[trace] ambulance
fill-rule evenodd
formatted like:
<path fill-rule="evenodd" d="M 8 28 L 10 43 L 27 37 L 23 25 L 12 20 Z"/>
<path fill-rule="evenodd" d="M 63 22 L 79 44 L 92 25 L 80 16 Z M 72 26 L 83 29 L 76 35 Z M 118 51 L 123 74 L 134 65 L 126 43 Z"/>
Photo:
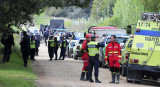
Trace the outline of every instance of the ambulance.
<path fill-rule="evenodd" d="M 128 62 L 127 73 L 127 82 L 132 82 L 139 83 L 144 79 L 149 79 L 156 80 L 160 78 L 160 21 L 159 17 L 160 18 L 159 14 L 155 13 L 148 12 L 146 13 L 142 13 L 141 18 L 142 19 L 138 21 L 132 45 Z M 129 32 L 129 30 L 126 31 Z M 131 26 L 130 27 L 131 29 Z"/>

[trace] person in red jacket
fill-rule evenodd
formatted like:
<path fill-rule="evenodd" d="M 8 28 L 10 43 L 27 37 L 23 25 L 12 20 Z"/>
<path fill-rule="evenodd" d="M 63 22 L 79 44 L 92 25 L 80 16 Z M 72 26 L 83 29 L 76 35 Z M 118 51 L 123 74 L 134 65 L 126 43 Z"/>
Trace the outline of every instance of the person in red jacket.
<path fill-rule="evenodd" d="M 115 77 L 117 74 L 117 79 L 116 84 L 119 84 L 120 72 L 120 67 L 121 53 L 121 48 L 119 44 L 120 43 L 115 42 L 116 37 L 117 36 L 113 35 L 111 37 L 111 42 L 107 45 L 105 57 L 105 63 L 106 61 L 106 64 L 108 59 L 109 63 L 110 70 L 112 74 L 112 81 L 109 83 L 115 83 Z"/>
<path fill-rule="evenodd" d="M 89 60 L 89 56 L 87 52 L 86 53 L 87 48 L 87 44 L 91 41 L 91 36 L 93 35 L 89 34 L 86 34 L 85 38 L 86 36 L 86 40 L 82 43 L 81 53 L 82 53 L 81 59 L 82 57 L 83 62 L 83 66 L 81 75 L 80 80 L 84 81 L 89 79 L 88 74 L 88 70 Z M 85 80 L 85 76 L 86 74 L 86 78 Z"/>

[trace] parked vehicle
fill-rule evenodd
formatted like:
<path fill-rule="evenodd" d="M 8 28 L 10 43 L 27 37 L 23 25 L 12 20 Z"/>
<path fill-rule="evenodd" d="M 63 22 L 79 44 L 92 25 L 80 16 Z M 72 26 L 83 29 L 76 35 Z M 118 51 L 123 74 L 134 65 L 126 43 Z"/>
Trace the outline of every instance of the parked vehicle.
<path fill-rule="evenodd" d="M 99 38 L 96 39 L 96 41 L 101 42 L 103 38 L 104 37 L 109 36 L 115 34 L 113 35 L 118 35 L 125 36 L 126 34 L 126 30 L 124 29 L 118 29 L 117 27 L 113 26 L 104 26 L 100 27 L 92 27 L 88 29 L 88 33 L 89 33 Z"/>
<path fill-rule="evenodd" d="M 136 82 L 140 83 L 145 77 L 145 79 L 149 79 L 156 80 L 160 78 L 160 43 L 160 27 L 159 29 L 160 23 L 159 24 L 160 20 L 159 21 L 160 16 L 158 14 L 154 13 L 142 13 L 141 18 L 142 19 L 138 21 L 134 37 L 132 47 L 131 47 L 132 49 L 130 53 L 128 65 L 127 70 L 127 82 Z M 131 26 L 130 26 L 127 28 L 131 28 Z M 128 32 L 130 32 L 129 30 Z"/>
<path fill-rule="evenodd" d="M 78 39 L 84 38 L 84 33 L 82 33 L 74 32 L 75 38 L 75 40 L 80 40 Z"/>
<path fill-rule="evenodd" d="M 81 47 L 82 49 L 82 44 L 84 40 L 85 42 L 85 38 L 81 38 L 78 42 L 77 45 L 76 43 L 73 49 L 73 59 L 76 59 L 77 61 L 78 57 L 81 57 L 80 52 Z"/>
<path fill-rule="evenodd" d="M 127 74 L 127 70 L 128 60 L 131 49 L 133 41 L 133 38 L 129 38 L 131 39 L 128 39 L 126 43 L 124 45 L 121 50 L 121 57 L 122 55 L 121 62 L 121 67 L 122 69 L 121 74 L 124 76 L 128 75 Z"/>
<path fill-rule="evenodd" d="M 73 48 L 75 47 L 78 42 L 78 40 L 71 40 L 67 48 L 67 55 L 70 59 L 72 57 L 73 53 Z"/>

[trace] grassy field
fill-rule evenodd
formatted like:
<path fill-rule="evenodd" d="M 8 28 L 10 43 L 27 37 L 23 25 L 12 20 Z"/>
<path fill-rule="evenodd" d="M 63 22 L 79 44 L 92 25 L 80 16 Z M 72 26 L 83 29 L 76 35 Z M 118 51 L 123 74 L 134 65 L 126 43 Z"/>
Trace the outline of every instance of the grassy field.
<path fill-rule="evenodd" d="M 35 82 L 35 81 L 37 78 L 32 69 L 30 66 L 26 68 L 23 67 L 23 61 L 21 57 L 15 53 L 14 52 L 11 56 L 11 58 L 9 63 L 5 63 L 5 64 L 0 63 L 0 87 L 36 87 Z M 0 53 L 0 60 L 2 60 L 2 56 Z"/>

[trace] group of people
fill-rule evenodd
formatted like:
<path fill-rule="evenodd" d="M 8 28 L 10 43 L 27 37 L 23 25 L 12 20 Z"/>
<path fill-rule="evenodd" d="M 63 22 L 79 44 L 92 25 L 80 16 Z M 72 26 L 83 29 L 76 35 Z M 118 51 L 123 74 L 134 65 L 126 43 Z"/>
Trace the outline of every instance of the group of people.
<path fill-rule="evenodd" d="M 92 76 L 93 66 L 94 68 L 95 83 L 100 83 L 102 82 L 98 79 L 99 69 L 99 47 L 104 47 L 104 45 L 105 44 L 96 42 L 96 37 L 91 35 L 92 34 L 86 34 L 86 39 L 82 44 L 81 52 L 82 54 L 81 58 L 83 59 L 83 65 L 82 72 L 80 78 L 80 80 L 85 81 L 94 82 L 93 78 L 92 80 Z M 120 45 L 116 42 L 115 41 L 116 37 L 117 36 L 113 35 L 111 37 L 111 41 L 107 46 L 106 48 L 105 61 L 107 65 L 109 61 L 109 65 L 112 77 L 112 81 L 109 83 L 114 83 L 119 84 L 120 72 L 120 66 L 121 54 L 120 50 L 121 51 Z M 117 79 L 115 82 L 115 78 L 117 75 Z M 86 75 L 86 79 L 85 77 Z"/>
<path fill-rule="evenodd" d="M 55 60 L 57 60 L 57 53 L 59 46 L 61 49 L 59 60 L 64 60 L 65 58 L 66 48 L 68 44 L 67 39 L 66 41 L 65 37 L 61 37 L 61 38 L 58 42 L 57 37 L 51 36 L 50 35 L 48 42 L 48 51 L 50 59 L 51 62 L 52 60 L 52 59 L 54 56 L 55 54 Z"/>
<path fill-rule="evenodd" d="M 35 35 L 33 35 L 29 36 L 26 31 L 23 31 L 23 33 L 20 44 L 21 46 L 21 51 L 24 63 L 24 67 L 27 67 L 27 62 L 29 58 L 29 56 L 31 60 L 35 61 L 35 56 L 38 56 L 38 53 L 39 49 L 38 49 L 40 45 L 40 40 L 38 36 L 38 35 L 33 36 Z"/>
<path fill-rule="evenodd" d="M 92 80 L 92 76 L 93 66 L 94 68 L 95 83 L 100 83 L 102 82 L 98 79 L 99 69 L 99 47 L 104 47 L 104 45 L 105 44 L 96 42 L 96 37 L 91 35 L 92 34 L 87 34 L 85 35 L 86 39 L 82 44 L 81 52 L 82 54 L 81 58 L 83 59 L 83 66 L 81 75 L 80 80 L 85 81 L 94 82 L 93 78 Z M 117 36 L 113 35 L 111 37 L 111 41 L 107 46 L 106 48 L 105 61 L 107 65 L 109 62 L 110 72 L 111 70 L 112 81 L 109 83 L 115 83 L 119 84 L 120 72 L 120 68 L 121 52 L 121 48 L 119 44 L 119 43 L 116 42 L 116 37 Z M 30 55 L 30 59 L 34 61 L 35 59 L 35 55 L 38 55 L 38 49 L 40 45 L 40 40 L 38 36 L 39 35 L 33 35 L 29 36 L 26 31 L 23 31 L 21 41 L 20 43 L 21 47 L 21 51 L 24 63 L 24 67 L 27 67 L 27 62 Z M 67 40 L 65 39 L 68 37 L 62 36 L 61 38 L 58 42 L 57 37 L 51 36 L 50 35 L 48 42 L 48 51 L 50 59 L 49 59 L 51 62 L 55 54 L 55 60 L 57 60 L 57 52 L 59 47 L 61 48 L 61 52 L 60 55 L 59 60 L 64 60 L 65 58 L 66 48 L 68 44 Z M 11 33 L 7 34 L 3 34 L 2 37 L 1 42 L 4 46 L 4 50 L 3 63 L 8 62 L 9 62 L 11 51 L 11 46 L 14 46 L 14 41 L 13 34 Z M 115 79 L 117 76 L 117 80 L 115 82 Z M 67 33 L 66 35 L 68 35 Z M 73 37 L 75 37 L 74 35 Z"/>

